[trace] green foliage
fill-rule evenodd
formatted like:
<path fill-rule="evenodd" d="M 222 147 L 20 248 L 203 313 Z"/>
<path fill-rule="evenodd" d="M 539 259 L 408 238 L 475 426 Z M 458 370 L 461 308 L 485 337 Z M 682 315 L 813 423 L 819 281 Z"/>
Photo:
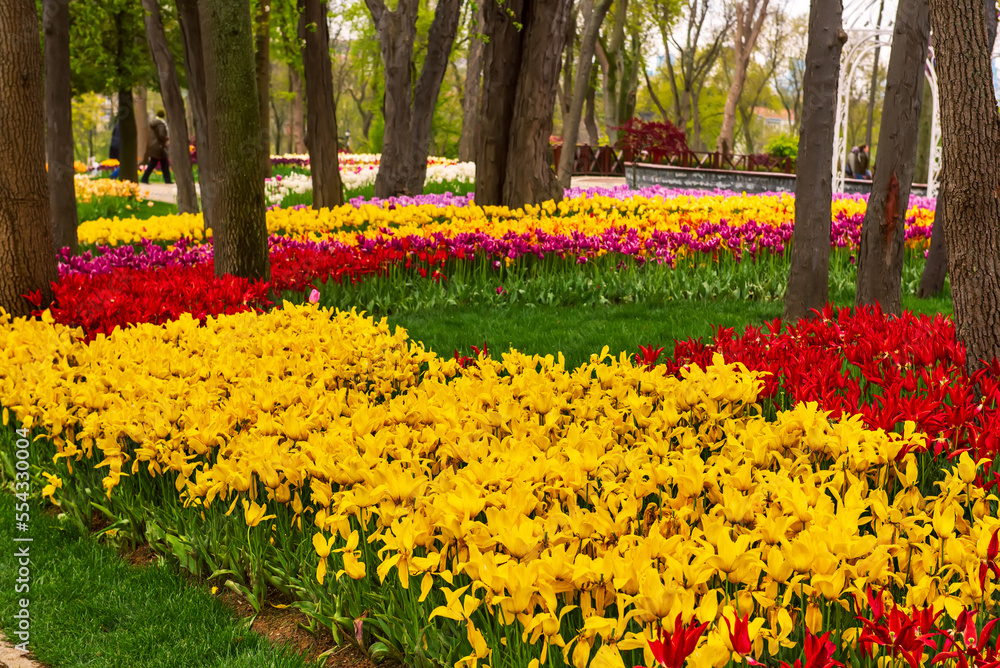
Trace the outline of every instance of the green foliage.
<path fill-rule="evenodd" d="M 157 86 L 156 72 L 148 51 L 143 20 L 143 11 L 140 0 L 88 0 L 84 2 L 71 2 L 70 52 L 71 60 L 72 86 L 75 92 L 94 92 L 113 93 L 123 88 L 131 88 L 137 85 Z"/>
<path fill-rule="evenodd" d="M 766 145 L 764 151 L 769 155 L 776 157 L 797 159 L 799 139 L 797 135 L 790 135 L 786 133 L 782 133 L 769 141 Z"/>

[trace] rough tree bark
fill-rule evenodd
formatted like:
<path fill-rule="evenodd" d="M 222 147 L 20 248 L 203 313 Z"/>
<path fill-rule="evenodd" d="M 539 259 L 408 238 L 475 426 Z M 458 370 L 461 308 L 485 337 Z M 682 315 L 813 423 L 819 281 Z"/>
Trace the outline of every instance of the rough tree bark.
<path fill-rule="evenodd" d="M 879 304 L 884 312 L 899 316 L 902 312 L 902 275 L 905 221 L 915 166 L 917 140 L 923 98 L 924 66 L 928 50 L 930 28 L 928 0 L 900 0 L 897 9 L 879 139 L 879 156 L 862 229 L 858 260 L 856 305 Z"/>
<path fill-rule="evenodd" d="M 612 3 L 612 0 L 599 0 L 598 4 L 592 7 L 590 12 L 584 12 L 584 32 L 581 39 L 580 52 L 576 68 L 576 75 L 573 85 L 570 105 L 563 128 L 563 148 L 558 167 L 558 183 L 564 188 L 570 187 L 575 159 L 575 149 L 578 137 L 580 122 L 587 93 L 600 28 Z"/>
<path fill-rule="evenodd" d="M 947 246 L 957 338 L 967 347 L 966 368 L 970 372 L 1000 355 L 1000 172 L 996 168 L 996 158 L 1000 153 L 1000 121 L 993 90 L 986 19 L 981 0 L 932 0 L 930 4 L 931 19 L 935 34 L 935 48 L 941 104 L 943 162 L 942 175 L 948 197 L 947 216 L 943 229 Z"/>
<path fill-rule="evenodd" d="M 262 170 L 264 178 L 270 177 L 272 173 L 270 157 L 270 118 L 269 114 L 270 88 L 270 0 L 261 0 L 257 5 L 254 21 L 255 35 L 255 70 L 257 87 L 258 105 L 260 112 L 262 154 Z"/>
<path fill-rule="evenodd" d="M 326 2 L 319 0 L 299 0 L 300 17 L 298 29 L 300 38 L 304 41 L 303 54 L 306 101 L 308 119 L 306 142 L 309 151 L 311 172 L 313 184 L 313 207 L 318 210 L 344 204 L 343 189 L 339 169 L 337 126 L 329 45 Z"/>
<path fill-rule="evenodd" d="M 842 0 L 812 0 L 809 18 L 809 35 L 803 89 L 803 115 L 800 134 L 796 195 L 795 221 L 791 249 L 791 264 L 785 300 L 784 319 L 791 321 L 809 317 L 812 309 L 821 309 L 828 300 L 829 259 L 832 207 L 832 179 L 830 168 L 833 151 L 836 102 L 841 50 L 848 37 L 842 26 Z"/>
<path fill-rule="evenodd" d="M 528 6 L 522 46 L 523 51 L 522 62 L 511 123 L 511 132 L 508 154 L 517 158 L 507 162 L 502 194 L 504 204 L 513 207 L 550 200 L 561 200 L 563 193 L 551 166 L 549 139 L 553 129 L 553 114 L 566 26 L 573 0 L 534 1 Z"/>
<path fill-rule="evenodd" d="M 179 213 L 197 213 L 199 209 L 188 144 L 188 128 L 184 102 L 178 82 L 175 63 L 166 38 L 160 11 L 159 0 L 141 0 L 145 11 L 145 28 L 151 54 L 157 69 L 167 122 L 170 129 L 169 156 L 177 184 L 177 203 Z"/>
<path fill-rule="evenodd" d="M 508 0 L 503 6 L 493 3 L 484 3 L 484 21 L 488 38 L 485 55 L 475 187 L 477 202 L 482 205 L 504 205 L 516 207 L 562 196 L 550 164 L 548 139 L 551 134 L 554 105 L 566 22 L 569 14 L 569 0 Z"/>
<path fill-rule="evenodd" d="M 39 26 L 35 2 L 31 0 L 6 0 L 0 4 L 0 109 L 4 109 L 0 116 L 0 307 L 14 316 L 27 316 L 36 307 L 22 296 L 40 290 L 44 306 L 52 300 L 51 282 L 57 281 L 56 258 L 50 211 L 48 184 L 45 168 L 45 117 L 43 83 L 43 58 L 39 43 Z"/>
<path fill-rule="evenodd" d="M 383 0 L 366 0 L 379 37 L 381 55 L 385 71 L 384 128 L 382 156 L 374 187 L 375 197 L 388 197 L 402 194 L 417 195 L 423 192 L 427 157 L 434 111 L 458 25 L 462 0 L 439 0 L 428 36 L 424 65 L 415 84 L 412 79 L 415 69 L 413 54 L 419 2 L 415 0 L 400 0 L 395 10 L 388 10 Z"/>
<path fill-rule="evenodd" d="M 74 147 L 72 126 L 70 53 L 69 48 L 69 0 L 43 0 L 43 13 L 45 79 L 46 153 L 48 157 L 48 178 L 50 193 L 50 202 L 56 250 L 67 246 L 75 254 L 78 244 L 77 226 L 78 220 L 74 179 Z"/>
<path fill-rule="evenodd" d="M 463 120 L 459 146 L 459 159 L 464 162 L 475 161 L 476 133 L 480 96 L 480 85 L 483 65 L 484 43 L 470 28 L 470 43 L 467 64 L 463 102 Z M 477 12 L 475 25 L 476 31 L 481 31 L 483 27 L 483 14 L 481 6 Z"/>
<path fill-rule="evenodd" d="M 212 149 L 208 121 L 208 107 L 206 85 L 205 62 L 202 44 L 202 32 L 197 0 L 176 0 L 185 53 L 185 67 L 195 135 L 195 143 L 199 176 L 198 180 L 205 229 L 214 228 L 216 180 L 212 162 Z"/>
<path fill-rule="evenodd" d="M 213 236 L 215 273 L 219 276 L 227 275 L 266 280 L 270 279 L 265 210 L 266 202 L 263 181 L 260 177 L 260 118 L 257 102 L 251 17 L 248 3 L 228 0 L 198 0 L 206 81 L 208 125 L 212 149 L 212 163 L 216 186 Z"/>
<path fill-rule="evenodd" d="M 717 150 L 724 155 L 730 155 L 733 147 L 736 119 L 737 106 L 744 87 L 748 66 L 764 21 L 767 16 L 768 0 L 742 0 L 735 5 L 734 69 L 732 82 L 729 89 L 725 105 L 722 124 L 717 141 Z"/>
<path fill-rule="evenodd" d="M 918 298 L 928 298 L 936 296 L 943 292 L 948 264 L 948 253 L 943 230 L 948 213 L 946 184 L 942 182 L 939 187 L 930 247 L 917 294 Z M 991 50 L 996 39 L 997 29 L 997 20 L 995 0 L 984 0 L 986 17 L 987 39 L 987 50 Z"/>

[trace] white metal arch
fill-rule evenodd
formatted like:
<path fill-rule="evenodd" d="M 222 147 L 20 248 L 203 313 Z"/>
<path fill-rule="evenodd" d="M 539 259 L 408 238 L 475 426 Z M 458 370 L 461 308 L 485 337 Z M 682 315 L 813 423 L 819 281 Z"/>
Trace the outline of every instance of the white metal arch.
<path fill-rule="evenodd" d="M 842 53 L 842 61 L 838 88 L 834 153 L 832 161 L 833 192 L 843 191 L 847 153 L 850 93 L 861 62 L 877 48 L 891 49 L 896 8 L 896 0 L 848 0 L 844 3 L 843 24 L 849 38 Z M 938 188 L 937 184 L 941 161 L 940 128 L 940 111 L 936 73 L 932 53 L 929 52 L 925 67 L 925 72 L 932 95 L 932 116 L 928 179 L 928 196 L 936 196 Z M 882 4 L 882 21 L 878 19 L 879 4 Z"/>

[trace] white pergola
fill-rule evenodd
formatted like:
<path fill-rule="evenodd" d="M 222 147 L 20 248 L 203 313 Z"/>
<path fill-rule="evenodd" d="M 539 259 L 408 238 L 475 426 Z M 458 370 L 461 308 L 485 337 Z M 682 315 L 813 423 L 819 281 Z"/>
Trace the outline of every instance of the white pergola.
<path fill-rule="evenodd" d="M 832 164 L 833 192 L 843 191 L 845 179 L 845 170 L 848 147 L 848 123 L 850 95 L 856 77 L 861 69 L 861 63 L 878 48 L 887 51 L 891 49 L 897 2 L 893 0 L 885 0 L 881 24 L 878 20 L 880 0 L 844 0 L 843 25 L 849 39 L 843 48 L 837 99 L 836 124 Z M 933 197 L 937 195 L 941 160 L 941 148 L 940 111 L 937 81 L 933 53 L 929 53 L 925 65 L 925 72 L 932 96 L 932 118 L 927 195 Z M 993 61 L 1000 59 L 1000 39 L 998 39 L 992 54 Z"/>

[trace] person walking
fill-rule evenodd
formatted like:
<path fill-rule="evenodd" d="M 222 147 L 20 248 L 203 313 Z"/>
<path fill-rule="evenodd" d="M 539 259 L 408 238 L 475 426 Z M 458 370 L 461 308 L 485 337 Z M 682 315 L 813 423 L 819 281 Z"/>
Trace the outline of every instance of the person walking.
<path fill-rule="evenodd" d="M 167 125 L 164 120 L 165 112 L 161 109 L 156 112 L 156 116 L 150 122 L 149 127 L 150 131 L 146 155 L 147 165 L 140 182 L 148 185 L 150 176 L 157 165 L 161 168 L 165 184 L 172 184 L 169 164 L 168 149 L 169 138 Z"/>

